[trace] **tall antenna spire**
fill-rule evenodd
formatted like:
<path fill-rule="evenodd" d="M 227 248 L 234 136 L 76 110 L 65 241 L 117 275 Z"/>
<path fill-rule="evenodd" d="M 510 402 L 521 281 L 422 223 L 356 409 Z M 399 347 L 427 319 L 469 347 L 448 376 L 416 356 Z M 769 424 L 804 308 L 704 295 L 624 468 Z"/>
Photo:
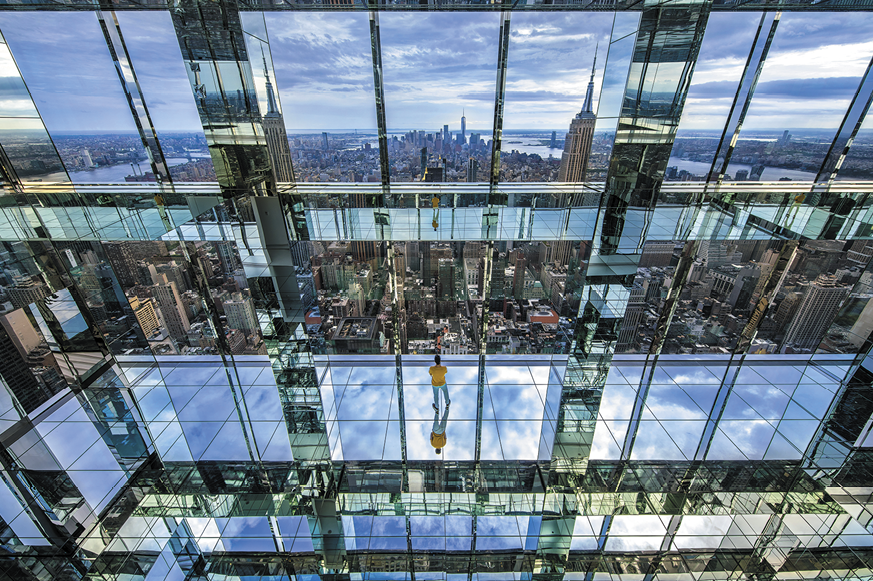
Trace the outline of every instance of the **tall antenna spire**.
<path fill-rule="evenodd" d="M 276 104 L 276 100 L 269 74 L 269 70 L 264 51 L 263 46 L 261 46 L 262 57 L 266 82 L 266 86 L 268 101 L 268 110 L 267 114 L 278 114 L 278 108 Z"/>
<path fill-rule="evenodd" d="M 599 50 L 599 40 L 596 45 L 595 54 L 592 67 L 591 79 L 590 82 L 593 82 L 595 74 L 596 68 L 596 64 L 597 54 Z"/>
<path fill-rule="evenodd" d="M 596 46 L 591 75 L 582 109 L 579 115 L 589 114 L 593 114 L 593 100 L 594 82 L 596 67 L 597 52 L 599 49 L 599 41 Z"/>

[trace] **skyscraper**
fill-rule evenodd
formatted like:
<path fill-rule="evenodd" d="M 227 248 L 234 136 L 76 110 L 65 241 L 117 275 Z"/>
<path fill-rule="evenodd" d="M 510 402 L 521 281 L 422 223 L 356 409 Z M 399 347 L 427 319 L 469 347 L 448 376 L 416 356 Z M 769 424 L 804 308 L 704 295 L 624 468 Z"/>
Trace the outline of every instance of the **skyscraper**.
<path fill-rule="evenodd" d="M 133 296 L 129 298 L 131 310 L 133 309 L 135 317 L 145 337 L 148 338 L 161 326 L 157 316 L 152 299 L 147 299 L 141 300 L 138 296 Z"/>
<path fill-rule="evenodd" d="M 754 72 L 768 66 L 765 43 L 788 38 L 792 49 L 828 50 L 814 70 L 836 77 L 850 72 L 837 57 L 864 55 L 873 9 L 859 0 L 782 2 L 780 26 L 771 5 L 758 14 L 760 34 L 751 42 L 748 3 L 550 3 L 535 18 L 546 24 L 524 39 L 457 54 L 450 79 L 434 74 L 432 96 L 395 89 L 407 65 L 422 63 L 379 40 L 397 38 L 398 21 L 416 35 L 402 39 L 430 60 L 447 43 L 467 42 L 469 15 L 469 2 L 440 1 L 440 23 L 404 3 L 370 3 L 370 29 L 337 13 L 361 8 L 344 0 L 287 4 L 280 15 L 260 12 L 272 3 L 185 0 L 162 15 L 177 66 L 151 74 L 168 87 L 189 81 L 205 135 L 149 142 L 153 121 L 139 113 L 172 95 L 93 74 L 87 85 L 133 98 L 106 112 L 105 99 L 45 95 L 89 63 L 98 17 L 122 72 L 171 62 L 110 37 L 144 20 L 129 11 L 160 9 L 155 3 L 126 3 L 116 22 L 109 12 L 84 20 L 65 3 L 9 4 L 0 12 L 6 80 L 17 101 L 37 100 L 28 128 L 96 106 L 99 120 L 129 111 L 146 146 L 193 153 L 199 143 L 225 161 L 221 183 L 32 184 L 28 179 L 49 153 L 64 152 L 54 166 L 94 181 L 112 171 L 79 171 L 84 146 L 102 168 L 116 153 L 123 174 L 137 136 L 51 135 L 45 147 L 14 138 L 15 119 L 0 119 L 0 174 L 9 193 L 0 212 L 0 581 L 169 581 L 429 579 L 664 581 L 872 581 L 873 351 L 873 177 L 839 183 L 754 183 L 721 191 L 686 170 L 683 184 L 661 184 L 671 154 L 683 149 L 708 169 L 719 157 L 710 138 L 676 138 L 688 94 L 713 77 L 706 54 L 750 63 L 737 85 L 707 83 L 707 94 L 761 111 L 772 86 L 753 92 Z M 603 104 L 623 105 L 614 137 L 593 142 L 587 183 L 551 183 L 561 163 L 518 151 L 492 184 L 416 182 L 420 148 L 429 146 L 434 175 L 464 181 L 472 157 L 490 178 L 504 145 L 547 151 L 551 129 L 524 144 L 500 139 L 502 121 L 518 128 L 519 107 L 494 108 L 495 137 L 487 148 L 474 131 L 467 142 L 413 130 L 374 149 L 372 135 L 335 134 L 292 137 L 291 116 L 312 127 L 336 103 L 355 125 L 377 110 L 380 139 L 407 105 L 422 112 L 408 127 L 455 108 L 455 81 L 472 72 L 468 94 L 519 100 L 519 71 L 529 70 L 529 118 L 551 127 L 543 95 L 567 80 L 548 76 L 571 62 L 580 35 L 606 36 L 607 20 L 640 23 L 615 28 Z M 743 148 L 775 151 L 784 128 L 796 133 L 791 159 L 870 157 L 851 137 L 873 94 L 856 69 L 857 83 L 835 83 L 819 103 L 846 109 L 839 135 L 806 128 L 809 83 L 780 83 L 782 123 L 760 141 L 729 119 L 716 119 L 718 136 L 741 128 L 733 165 L 746 158 Z M 270 92 L 248 83 L 261 65 L 246 49 L 269 36 L 276 70 L 336 84 L 275 107 L 287 113 L 296 181 L 274 188 L 275 169 L 260 128 Z M 430 360 L 445 355 L 452 409 L 441 414 L 447 442 L 439 454 L 432 445 Z M 476 3 L 485 16 L 475 33 L 508 41 L 510 12 L 520 25 L 531 6 Z M 187 315 L 191 327 L 177 350 L 162 328 L 145 342 L 137 330 L 165 326 L 160 313 Z M 339 36 L 355 62 L 372 60 L 359 76 L 340 64 L 330 38 Z M 375 88 L 358 111 L 352 92 L 375 70 Z M 502 63 L 497 75 L 478 75 L 480 55 Z M 64 36 L 51 24 L 68 16 L 78 35 Z M 149 200 L 155 191 L 165 195 L 166 224 Z M 436 231 L 429 202 L 436 190 L 443 201 Z M 375 183 L 324 183 L 352 172 Z M 567 51 L 547 63 L 535 45 Z M 574 13 L 608 8 L 617 11 L 612 19 Z M 543 70 L 523 66 L 526 53 L 536 53 Z M 609 154 L 608 183 L 593 182 Z M 337 35 L 342 19 L 352 21 L 353 34 Z M 802 206 L 793 225 L 785 213 Z"/>
<path fill-rule="evenodd" d="M 251 298 L 240 293 L 234 293 L 229 301 L 224 302 L 223 306 L 227 319 L 228 328 L 241 330 L 248 335 L 259 328 L 258 320 Z"/>
<path fill-rule="evenodd" d="M 783 343 L 783 349 L 790 346 L 796 349 L 815 349 L 825 332 L 833 321 L 843 301 L 852 289 L 838 284 L 835 276 L 822 274 L 818 276 L 816 280 L 810 284 L 794 317 L 787 329 Z"/>
<path fill-rule="evenodd" d="M 0 389 L 6 386 L 26 412 L 31 412 L 53 395 L 45 391 L 40 385 L 29 367 L 25 354 L 21 354 L 22 344 L 19 335 L 13 328 L 15 324 L 14 319 L 24 317 L 25 322 L 27 318 L 20 310 L 0 318 L 0 363 Z"/>
<path fill-rule="evenodd" d="M 594 80 L 596 65 L 596 53 L 591 75 L 582 109 L 571 122 L 569 130 L 566 136 L 558 178 L 558 182 L 581 182 L 585 180 L 589 156 L 590 155 L 596 121 L 596 116 L 592 110 L 593 104 Z"/>
<path fill-rule="evenodd" d="M 466 143 L 466 118 L 462 110 L 461 125 L 461 131 L 459 141 L 462 145 Z"/>
<path fill-rule="evenodd" d="M 466 179 L 467 183 L 474 183 L 478 181 L 478 162 L 475 158 L 471 157 L 468 160 Z"/>
<path fill-rule="evenodd" d="M 421 180 L 423 181 L 427 166 L 427 147 L 423 147 L 420 151 L 420 170 Z"/>
<path fill-rule="evenodd" d="M 152 286 L 152 293 L 158 304 L 165 325 L 170 336 L 177 341 L 182 341 L 187 337 L 187 333 L 190 328 L 190 323 L 186 313 L 186 310 L 174 282 L 166 282 Z M 165 275 L 161 275 L 164 279 L 166 281 Z"/>
<path fill-rule="evenodd" d="M 265 78 L 268 103 L 268 111 L 262 118 L 262 123 L 267 143 L 267 148 L 274 167 L 276 178 L 279 182 L 290 182 L 294 180 L 291 156 L 283 115 L 279 111 L 265 56 L 263 56 Z"/>
<path fill-rule="evenodd" d="M 15 280 L 15 285 L 7 288 L 6 293 L 14 308 L 21 308 L 40 300 L 49 295 L 50 291 L 49 287 L 40 281 L 24 277 L 20 277 Z"/>

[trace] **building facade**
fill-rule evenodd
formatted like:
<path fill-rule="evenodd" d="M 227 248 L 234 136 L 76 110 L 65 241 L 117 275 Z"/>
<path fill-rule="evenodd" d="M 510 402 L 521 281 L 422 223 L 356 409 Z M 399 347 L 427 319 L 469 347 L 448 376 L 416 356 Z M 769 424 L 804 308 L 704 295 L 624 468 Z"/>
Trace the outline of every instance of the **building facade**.
<path fill-rule="evenodd" d="M 861 2 L 492 3 L 312 4 L 186 0 L 175 2 L 1 4 L 0 189 L 0 579 L 70 581 L 466 579 L 592 580 L 869 579 L 873 576 L 873 394 L 873 195 L 872 142 L 862 128 L 872 98 L 869 6 Z M 572 116 L 592 51 L 609 46 L 598 100 L 592 78 L 557 162 L 556 121 Z M 435 396 L 430 369 L 437 354 L 447 367 L 447 396 Z M 196 165 L 213 181 L 188 182 Z M 462 109 L 460 133 L 448 133 L 458 108 Z"/>
<path fill-rule="evenodd" d="M 597 118 L 592 109 L 593 105 L 594 81 L 596 66 L 596 57 L 595 59 L 584 102 L 581 111 L 575 116 L 571 122 L 569 130 L 566 134 L 558 178 L 558 182 L 584 182 L 589 161 Z"/>

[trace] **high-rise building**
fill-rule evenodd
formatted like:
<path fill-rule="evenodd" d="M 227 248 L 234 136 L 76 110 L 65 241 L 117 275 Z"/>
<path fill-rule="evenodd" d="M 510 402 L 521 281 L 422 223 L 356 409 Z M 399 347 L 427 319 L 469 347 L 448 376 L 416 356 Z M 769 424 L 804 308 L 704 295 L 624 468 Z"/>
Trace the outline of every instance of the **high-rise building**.
<path fill-rule="evenodd" d="M 353 241 L 350 245 L 350 249 L 353 259 L 358 262 L 369 262 L 377 260 L 381 254 L 381 245 L 379 242 L 371 241 L 365 242 Z M 377 266 L 374 262 L 373 267 Z"/>
<path fill-rule="evenodd" d="M 229 300 L 224 302 L 223 306 L 227 321 L 228 328 L 241 330 L 248 335 L 260 328 L 254 306 L 251 298 L 240 293 L 234 293 Z"/>
<path fill-rule="evenodd" d="M 33 327 L 24 309 L 20 308 L 6 314 L 0 316 L 0 324 L 4 327 L 12 342 L 21 356 L 24 357 L 39 346 L 42 341 L 42 339 Z"/>
<path fill-rule="evenodd" d="M 525 280 L 527 273 L 525 253 L 519 250 L 515 256 L 515 262 L 513 278 L 513 295 L 516 299 L 520 300 L 524 298 L 525 284 Z"/>
<path fill-rule="evenodd" d="M 597 118 L 592 109 L 593 105 L 594 79 L 596 67 L 596 55 L 595 57 L 590 79 L 582 109 L 571 122 L 569 131 L 566 136 L 558 177 L 558 182 L 584 182 L 592 145 L 595 127 Z"/>
<path fill-rule="evenodd" d="M 782 349 L 789 347 L 796 349 L 815 349 L 837 314 L 842 303 L 852 289 L 839 284 L 833 275 L 819 275 L 816 280 L 808 285 L 806 292 L 790 324 L 786 330 Z"/>
<path fill-rule="evenodd" d="M 438 264 L 438 281 L 437 290 L 440 300 L 453 300 L 455 289 L 455 266 L 453 258 L 440 258 Z"/>
<path fill-rule="evenodd" d="M 667 242 L 649 242 L 645 247 L 640 260 L 640 267 L 665 266 L 669 266 L 673 258 L 673 253 L 676 245 L 673 241 Z"/>
<path fill-rule="evenodd" d="M 124 288 L 132 286 L 139 283 L 137 264 L 137 260 L 134 254 L 134 245 L 129 242 L 114 242 L 105 245 L 104 250 L 109 261 L 114 271 L 120 285 Z"/>
<path fill-rule="evenodd" d="M 645 311 L 645 299 L 646 291 L 639 282 L 635 282 L 633 287 L 631 288 L 626 310 L 618 335 L 616 343 L 616 351 L 621 352 L 634 351 L 639 348 L 637 337 L 641 321 Z"/>
<path fill-rule="evenodd" d="M 34 410 L 48 399 L 49 394 L 43 393 L 29 366 L 19 353 L 13 340 L 5 326 L 0 326 L 0 378 L 2 382 L 0 388 L 6 386 L 27 414 Z M 11 404 L 8 394 L 4 399 L 7 405 Z"/>
<path fill-rule="evenodd" d="M 557 143 L 556 136 L 557 138 L 557 133 L 556 131 L 552 131 L 550 143 L 550 148 L 554 149 L 557 147 Z"/>
<path fill-rule="evenodd" d="M 6 289 L 6 293 L 13 307 L 17 309 L 23 307 L 49 296 L 50 290 L 46 284 L 40 281 L 26 277 L 16 277 L 14 285 Z"/>
<path fill-rule="evenodd" d="M 268 111 L 262 116 L 262 123 L 267 144 L 267 148 L 272 162 L 276 177 L 279 182 L 292 182 L 294 178 L 291 156 L 283 115 L 278 108 L 278 104 L 270 77 L 265 56 L 263 57 L 268 107 Z"/>
<path fill-rule="evenodd" d="M 444 168 L 441 166 L 427 166 L 425 170 L 422 181 L 431 183 L 442 182 L 444 181 Z"/>
<path fill-rule="evenodd" d="M 164 275 L 164 282 L 157 284 L 152 287 L 152 292 L 160 311 L 162 319 L 170 336 L 175 340 L 179 342 L 184 341 L 190 328 L 190 323 L 183 303 L 175 283 L 166 281 L 166 277 Z"/>
<path fill-rule="evenodd" d="M 420 579 L 650 581 L 870 581 L 873 558 L 873 263 L 873 174 L 868 137 L 855 131 L 867 113 L 873 87 L 850 61 L 869 58 L 873 7 L 860 0 L 782 2 L 475 3 L 485 15 L 470 26 L 469 3 L 441 0 L 434 16 L 413 2 L 361 3 L 277 3 L 186 0 L 162 8 L 156 3 L 7 3 L 0 5 L 0 47 L 7 114 L 0 121 L 0 419 L 0 581 L 190 581 Z M 554 100 L 572 84 L 565 74 L 591 38 L 608 39 L 611 54 L 603 74 L 603 132 L 594 136 L 585 183 L 556 183 L 560 160 L 548 159 Z M 408 130 L 495 94 L 494 135 L 487 148 L 476 133 Z M 271 126 L 281 111 L 308 133 L 289 129 L 296 176 L 276 187 L 281 167 Z M 471 157 L 499 177 L 494 184 L 419 183 L 423 147 L 446 180 L 464 181 Z M 173 180 L 106 183 L 132 165 L 172 166 Z M 750 115 L 705 115 L 712 127 L 698 130 L 701 94 Z M 433 410 L 431 363 L 438 353 L 448 367 L 447 390 Z M 191 185 L 177 165 L 212 165 L 222 180 Z M 753 72 L 786 63 L 786 48 L 815 66 L 781 68 L 778 86 Z M 270 43 L 269 83 L 259 82 L 258 45 Z M 734 61 L 748 64 L 735 83 L 712 82 Z M 708 180 L 729 166 L 742 187 Z M 821 92 L 803 76 L 841 77 Z M 438 229 L 431 228 L 433 192 L 441 197 Z M 501 42 L 467 44 L 472 34 Z M 85 148 L 99 169 L 83 168 Z M 516 133 L 529 119 L 537 134 Z M 433 67 L 451 49 L 452 63 Z"/>
<path fill-rule="evenodd" d="M 464 113 L 462 111 L 461 124 L 461 130 L 460 134 L 459 141 L 462 145 L 466 143 L 466 118 Z"/>
<path fill-rule="evenodd" d="M 130 299 L 130 306 L 134 313 L 136 319 L 143 333 L 146 338 L 150 337 L 161 325 L 154 307 L 152 299 L 141 299 L 133 295 Z"/>
<path fill-rule="evenodd" d="M 230 242 L 216 242 L 215 247 L 224 273 L 228 274 L 234 272 L 241 267 L 239 256 L 234 243 Z"/>
<path fill-rule="evenodd" d="M 428 151 L 427 147 L 423 147 L 420 151 L 420 171 L 421 181 L 424 181 L 425 171 L 426 173 L 428 155 Z"/>
<path fill-rule="evenodd" d="M 472 157 L 468 159 L 466 181 L 469 183 L 474 183 L 478 181 L 478 161 Z"/>

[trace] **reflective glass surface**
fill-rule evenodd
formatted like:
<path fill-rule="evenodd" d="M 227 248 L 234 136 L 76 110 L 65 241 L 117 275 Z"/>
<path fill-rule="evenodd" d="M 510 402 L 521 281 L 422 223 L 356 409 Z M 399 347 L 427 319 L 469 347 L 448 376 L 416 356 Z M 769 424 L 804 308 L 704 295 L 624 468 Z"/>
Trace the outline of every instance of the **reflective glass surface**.
<path fill-rule="evenodd" d="M 171 5 L 118 3 L 94 11 L 72 3 L 3 5 L 0 25 L 0 203 L 0 578 L 49 580 L 582 579 L 870 579 L 873 420 L 872 183 L 864 181 L 869 17 L 854 3 L 781 3 L 778 14 L 760 3 L 278 4 L 191 1 Z M 715 157 L 734 147 L 726 175 L 707 175 Z M 764 143 L 767 161 L 749 159 L 749 143 Z M 684 162 L 707 166 L 680 175 Z"/>

